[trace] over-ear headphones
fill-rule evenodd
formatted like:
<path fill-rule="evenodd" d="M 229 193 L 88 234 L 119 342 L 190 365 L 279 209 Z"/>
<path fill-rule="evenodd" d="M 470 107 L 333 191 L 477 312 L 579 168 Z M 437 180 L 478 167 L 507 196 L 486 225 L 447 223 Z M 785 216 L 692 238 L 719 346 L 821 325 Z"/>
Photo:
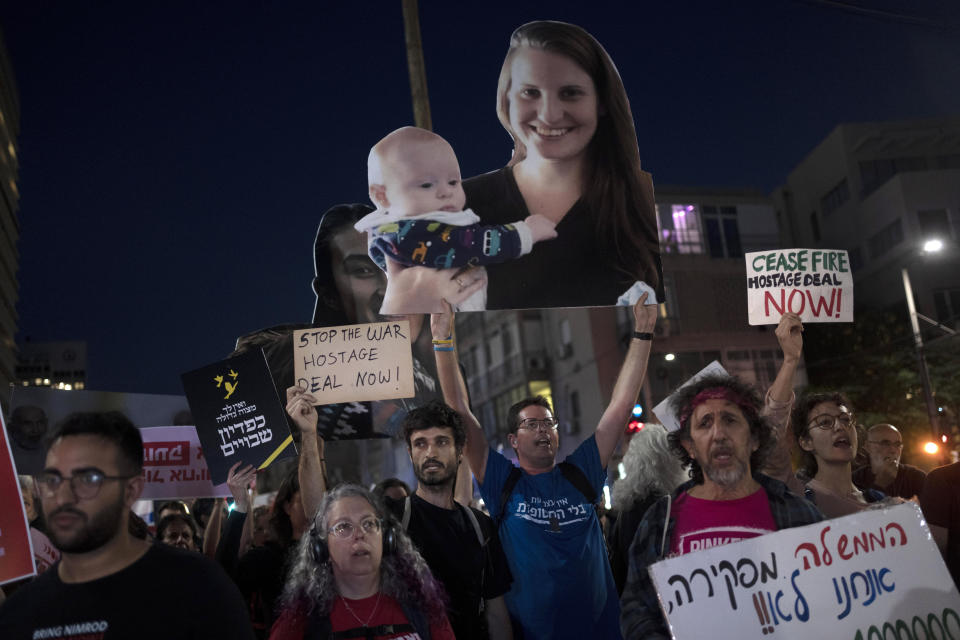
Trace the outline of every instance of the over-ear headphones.
<path fill-rule="evenodd" d="M 318 527 L 316 520 L 309 531 L 310 546 L 314 560 L 318 564 L 322 564 L 329 559 L 329 549 L 325 539 L 321 536 Z M 396 532 L 392 518 L 388 518 L 385 520 L 381 520 L 382 546 L 382 556 L 385 557 L 396 553 L 398 544 Z"/>

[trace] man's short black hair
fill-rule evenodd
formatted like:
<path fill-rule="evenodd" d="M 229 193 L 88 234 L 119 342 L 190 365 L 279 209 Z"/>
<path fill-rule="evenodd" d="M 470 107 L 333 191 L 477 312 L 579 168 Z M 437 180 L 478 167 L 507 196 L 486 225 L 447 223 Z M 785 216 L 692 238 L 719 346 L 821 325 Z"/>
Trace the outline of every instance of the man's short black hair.
<path fill-rule="evenodd" d="M 508 409 L 507 417 L 508 433 L 513 434 L 517 433 L 519 426 L 519 413 L 524 409 L 530 406 L 541 406 L 549 411 L 553 414 L 552 408 L 548 399 L 541 395 L 524 398 L 513 405 Z"/>
<path fill-rule="evenodd" d="M 450 428 L 453 433 L 455 447 L 459 453 L 465 445 L 466 433 L 460 415 L 450 407 L 441 401 L 437 400 L 431 400 L 427 404 L 409 411 L 403 420 L 402 429 L 408 448 L 411 447 L 412 432 L 432 428 Z"/>
<path fill-rule="evenodd" d="M 818 471 L 818 465 L 815 457 L 811 451 L 804 450 L 799 444 L 801 439 L 805 439 L 810 437 L 809 423 L 811 418 L 810 413 L 816 405 L 826 402 L 831 402 L 844 406 L 853 414 L 853 408 L 849 401 L 843 393 L 834 391 L 832 392 L 817 392 L 804 394 L 796 403 L 792 411 L 791 418 L 793 432 L 800 450 L 800 462 L 798 466 L 798 474 L 807 480 L 814 478 Z"/>
<path fill-rule="evenodd" d="M 751 435 L 758 443 L 758 448 L 750 456 L 750 469 L 753 474 L 763 468 L 775 445 L 775 437 L 772 426 L 768 419 L 760 414 L 764 402 L 756 389 L 734 377 L 721 374 L 705 376 L 696 382 L 677 391 L 671 403 L 671 407 L 677 415 L 680 422 L 680 429 L 669 434 L 668 438 L 671 449 L 677 455 L 684 465 L 689 465 L 691 478 L 700 485 L 705 481 L 702 468 L 688 453 L 683 445 L 683 441 L 691 441 L 691 420 L 694 408 L 694 401 L 701 392 L 710 389 L 721 389 L 729 393 L 729 397 L 737 400 L 733 403 L 738 406 L 749 424 Z"/>
<path fill-rule="evenodd" d="M 69 415 L 62 421 L 51 439 L 51 443 L 61 438 L 72 436 L 91 435 L 100 437 L 113 443 L 119 450 L 118 465 L 122 474 L 135 475 L 142 473 L 143 465 L 143 442 L 139 431 L 127 417 L 116 411 L 107 412 L 76 412 Z"/>

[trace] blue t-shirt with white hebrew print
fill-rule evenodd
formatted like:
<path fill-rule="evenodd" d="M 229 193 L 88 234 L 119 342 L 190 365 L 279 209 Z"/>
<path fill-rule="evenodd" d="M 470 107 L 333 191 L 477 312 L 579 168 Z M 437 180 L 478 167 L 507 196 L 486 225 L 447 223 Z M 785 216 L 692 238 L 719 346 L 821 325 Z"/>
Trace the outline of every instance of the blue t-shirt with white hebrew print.
<path fill-rule="evenodd" d="M 593 638 L 620 638 L 619 621 L 619 603 L 600 525 L 593 506 L 579 490 L 563 477 L 561 470 L 556 467 L 548 473 L 531 475 L 524 472 L 510 495 L 499 530 L 501 540 L 514 581 L 511 589 L 505 596 L 510 614 L 522 627 L 524 639 Z M 513 465 L 501 454 L 491 448 L 488 455 L 481 494 L 492 515 L 499 515 L 501 493 Z M 566 460 L 581 469 L 599 497 L 605 478 L 595 438 L 591 435 Z"/>

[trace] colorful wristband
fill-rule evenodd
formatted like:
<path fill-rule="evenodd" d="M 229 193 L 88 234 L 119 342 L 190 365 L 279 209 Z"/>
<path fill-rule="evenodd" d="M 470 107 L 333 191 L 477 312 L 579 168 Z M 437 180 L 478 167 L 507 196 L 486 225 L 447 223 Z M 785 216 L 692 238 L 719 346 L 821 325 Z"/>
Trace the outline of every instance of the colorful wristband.
<path fill-rule="evenodd" d="M 436 345 L 433 347 L 434 351 L 441 351 L 450 352 L 454 351 L 454 347 L 452 346 L 436 346 Z"/>

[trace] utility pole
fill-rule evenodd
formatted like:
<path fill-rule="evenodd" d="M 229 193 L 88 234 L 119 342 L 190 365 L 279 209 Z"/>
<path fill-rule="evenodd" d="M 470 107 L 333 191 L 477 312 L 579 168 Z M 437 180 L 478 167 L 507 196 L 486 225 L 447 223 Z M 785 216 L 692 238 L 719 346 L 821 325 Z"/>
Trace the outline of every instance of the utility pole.
<path fill-rule="evenodd" d="M 432 131 L 432 122 L 430 110 L 420 30 L 417 0 L 402 0 L 402 4 L 407 57 L 415 126 Z"/>

